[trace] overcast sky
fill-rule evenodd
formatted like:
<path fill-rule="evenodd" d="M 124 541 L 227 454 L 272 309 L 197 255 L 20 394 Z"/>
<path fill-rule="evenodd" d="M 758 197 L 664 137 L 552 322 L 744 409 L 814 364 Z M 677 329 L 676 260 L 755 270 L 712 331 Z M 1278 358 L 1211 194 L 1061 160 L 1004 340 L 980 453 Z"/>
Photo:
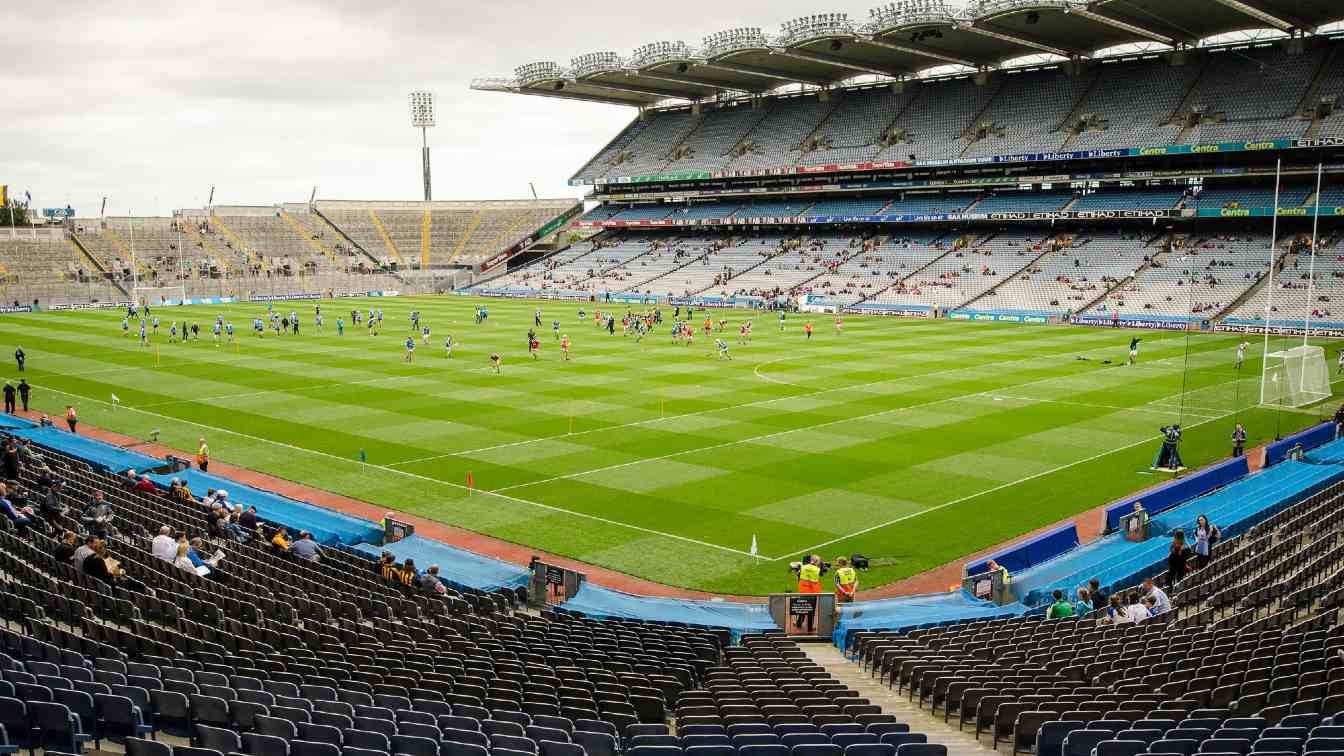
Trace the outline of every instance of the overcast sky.
<path fill-rule="evenodd" d="M 610 49 L 626 55 L 645 42 L 682 39 L 694 44 L 711 32 L 747 24 L 774 32 L 783 20 L 812 12 L 844 11 L 861 20 L 878 0 L 705 0 L 566 3 L 506 0 L 428 2 L 348 0 L 163 3 L 146 0 L 117 4 L 71 0 L 45 12 L 30 3 L 0 5 L 6 64 L 0 71 L 4 103 L 0 110 L 0 182 L 19 195 L 31 190 L 34 207 L 73 206 L 81 216 L 94 216 L 106 194 L 109 214 L 166 214 L 176 208 L 203 206 L 213 184 L 216 204 L 264 204 L 306 200 L 314 184 L 321 199 L 420 199 L 419 132 L 409 127 L 408 92 L 424 88 L 435 92 L 438 125 L 431 133 L 435 199 L 527 198 L 530 180 L 541 196 L 581 196 L 566 180 L 636 114 L 632 108 L 468 90 L 473 77 L 509 74 L 519 64 L 540 60 L 567 61 L 580 53 Z"/>

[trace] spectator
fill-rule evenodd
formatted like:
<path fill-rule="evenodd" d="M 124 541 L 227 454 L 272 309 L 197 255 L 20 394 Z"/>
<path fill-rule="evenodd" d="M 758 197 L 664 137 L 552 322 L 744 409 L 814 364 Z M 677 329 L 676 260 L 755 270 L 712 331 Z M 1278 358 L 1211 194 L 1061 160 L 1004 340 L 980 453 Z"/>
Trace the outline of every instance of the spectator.
<path fill-rule="evenodd" d="M 152 495 L 159 495 L 159 491 L 151 480 L 148 474 L 143 474 L 134 486 L 132 490 L 136 492 Z"/>
<path fill-rule="evenodd" d="M 172 478 L 167 498 L 180 504 L 193 504 L 194 500 L 186 483 L 176 478 Z"/>
<path fill-rule="evenodd" d="M 1155 597 L 1151 595 L 1149 595 L 1142 597 L 1141 604 L 1148 613 L 1150 618 L 1158 616 L 1160 613 L 1157 609 L 1157 601 Z"/>
<path fill-rule="evenodd" d="M 1002 582 L 1005 587 L 1010 584 L 1010 574 L 1006 567 L 1001 566 L 994 560 L 992 559 L 987 562 L 986 573 L 992 573 L 997 572 L 1001 573 L 1002 578 Z"/>
<path fill-rule="evenodd" d="M 1075 616 L 1080 618 L 1084 617 L 1093 610 L 1090 591 L 1088 588 L 1080 587 L 1076 592 L 1077 600 L 1075 603 Z"/>
<path fill-rule="evenodd" d="M 322 554 L 319 547 L 315 542 L 311 533 L 305 531 L 301 531 L 297 540 L 290 547 L 290 553 L 296 557 L 307 561 L 320 562 Z"/>
<path fill-rule="evenodd" d="M 1204 514 L 1200 514 L 1197 518 L 1194 534 L 1195 541 L 1193 549 L 1197 569 L 1203 568 L 1209 562 L 1212 546 L 1220 540 L 1221 534 L 1218 528 L 1210 522 Z"/>
<path fill-rule="evenodd" d="M 188 544 L 180 541 L 177 545 L 174 558 L 171 563 L 177 568 L 194 573 L 196 572 L 196 566 L 189 557 L 190 548 Z"/>
<path fill-rule="evenodd" d="M 400 582 L 400 570 L 395 560 L 395 556 L 390 551 L 384 550 L 380 556 L 378 567 L 381 578 L 390 582 Z"/>
<path fill-rule="evenodd" d="M 1127 595 L 1128 605 L 1126 608 L 1127 613 L 1133 623 L 1137 624 L 1149 618 L 1151 614 L 1141 601 L 1138 591 L 1132 591 Z"/>
<path fill-rule="evenodd" d="M 1168 568 L 1167 572 L 1169 585 L 1174 591 L 1179 580 L 1184 577 L 1188 569 L 1188 564 L 1191 551 L 1186 543 L 1183 529 L 1176 529 L 1173 533 L 1173 540 L 1169 548 L 1167 559 Z"/>
<path fill-rule="evenodd" d="M 439 577 L 440 569 L 438 565 L 431 565 L 427 570 L 425 574 L 420 577 L 418 585 L 423 592 L 430 595 L 441 595 L 445 594 L 447 589 Z"/>
<path fill-rule="evenodd" d="M 153 556 L 161 560 L 168 562 L 172 562 L 175 558 L 177 547 L 177 541 L 172 536 L 172 530 L 168 525 L 164 525 L 160 529 L 158 534 L 152 539 L 151 546 L 151 551 Z"/>
<path fill-rule="evenodd" d="M 43 461 L 43 457 L 34 451 L 28 439 L 21 437 L 18 441 L 18 454 L 20 466 L 25 465 L 41 464 Z"/>
<path fill-rule="evenodd" d="M 77 548 L 72 558 L 72 561 L 77 571 L 83 574 L 86 560 L 94 551 L 95 544 L 100 540 L 95 534 L 90 533 L 86 535 L 84 544 Z"/>
<path fill-rule="evenodd" d="M 399 571 L 399 581 L 401 585 L 411 587 L 416 585 L 419 577 L 419 573 L 412 558 L 407 558 L 403 563 Z"/>
<path fill-rule="evenodd" d="M 239 512 L 237 516 L 237 525 L 244 531 L 249 534 L 249 539 L 262 537 L 258 515 L 255 506 L 250 506 L 244 511 L 239 511 L 241 506 L 234 510 Z"/>
<path fill-rule="evenodd" d="M 105 539 L 111 528 L 111 524 L 114 517 L 112 508 L 106 501 L 102 491 L 95 491 L 92 501 L 81 517 L 83 524 L 89 531 L 97 533 Z"/>
<path fill-rule="evenodd" d="M 84 562 L 84 574 L 99 580 L 109 585 L 114 585 L 117 578 L 125 574 L 118 561 L 111 557 L 106 550 L 106 543 L 103 539 L 95 537 L 95 542 L 89 555 Z"/>
<path fill-rule="evenodd" d="M 1088 588 L 1091 598 L 1093 610 L 1103 610 L 1107 608 L 1109 604 L 1109 596 L 1101 589 L 1099 578 L 1092 578 L 1088 584 Z"/>
<path fill-rule="evenodd" d="M 19 457 L 18 446 L 13 436 L 5 439 L 2 455 L 0 455 L 0 467 L 6 480 L 17 480 L 19 477 Z"/>
<path fill-rule="evenodd" d="M 1144 578 L 1142 585 L 1144 590 L 1144 597 L 1153 597 L 1155 610 L 1153 614 L 1161 614 L 1171 610 L 1171 603 L 1169 597 L 1163 590 L 1156 586 L 1152 578 Z"/>
<path fill-rule="evenodd" d="M 62 538 L 53 551 L 53 557 L 57 562 L 69 565 L 73 563 L 73 557 L 77 550 L 77 541 L 76 534 L 70 530 L 65 530 L 62 534 Z"/>
<path fill-rule="evenodd" d="M 1119 594 L 1112 594 L 1109 599 L 1108 606 L 1106 610 L 1106 620 L 1115 625 L 1129 623 L 1132 621 L 1126 608 L 1123 604 Z"/>
<path fill-rule="evenodd" d="M 1052 594 L 1054 602 L 1047 610 L 1046 615 L 1046 619 L 1060 619 L 1074 616 L 1074 606 L 1069 602 L 1065 598 L 1064 592 L 1059 589 L 1055 589 Z"/>
<path fill-rule="evenodd" d="M 0 484 L 0 510 L 14 525 L 20 535 L 26 535 L 30 528 L 45 530 L 44 524 L 36 515 L 31 507 L 17 507 L 10 501 L 8 487 L 4 484 Z"/>
<path fill-rule="evenodd" d="M 271 540 L 272 545 L 277 552 L 286 553 L 289 551 L 291 543 L 287 531 L 285 527 L 281 526 L 275 532 Z"/>
<path fill-rule="evenodd" d="M 217 567 L 219 561 L 223 559 L 224 553 L 218 549 L 207 558 L 201 555 L 208 552 L 207 544 L 198 536 L 190 540 L 188 556 L 196 566 L 199 572 L 201 567 L 206 567 L 208 572 L 200 572 L 203 576 L 207 575 Z"/>

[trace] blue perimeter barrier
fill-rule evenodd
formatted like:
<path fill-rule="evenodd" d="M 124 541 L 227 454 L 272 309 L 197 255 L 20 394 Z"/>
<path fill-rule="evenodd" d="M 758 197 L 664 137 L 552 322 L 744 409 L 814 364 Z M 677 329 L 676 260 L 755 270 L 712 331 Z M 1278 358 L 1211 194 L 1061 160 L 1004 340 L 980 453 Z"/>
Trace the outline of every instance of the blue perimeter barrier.
<path fill-rule="evenodd" d="M 435 564 L 441 567 L 440 577 L 444 582 L 457 588 L 471 588 L 486 591 L 491 591 L 500 588 L 515 588 L 528 586 L 530 574 L 524 567 L 450 546 L 435 540 L 413 535 L 400 541 L 384 546 L 360 544 L 356 548 L 377 558 L 384 549 L 392 553 L 401 561 L 410 558 L 414 560 L 418 569 L 422 571 Z"/>
<path fill-rule="evenodd" d="M 1154 489 L 1128 497 L 1106 509 L 1103 532 L 1118 530 L 1122 515 L 1133 511 L 1134 502 L 1142 502 L 1145 510 L 1152 516 L 1240 479 L 1249 473 L 1249 467 L 1245 456 L 1224 461 L 1187 478 L 1173 480 Z"/>
<path fill-rule="evenodd" d="M 1079 542 L 1076 525 L 1071 522 L 1064 525 L 1013 545 L 976 562 L 966 564 L 964 574 L 969 575 L 981 574 L 988 570 L 987 562 L 992 559 L 999 565 L 1008 569 L 1011 575 L 1052 559 L 1077 547 Z"/>
<path fill-rule="evenodd" d="M 166 488 L 174 477 L 185 480 L 195 496 L 202 497 L 209 488 L 228 490 L 230 504 L 257 507 L 258 513 L 263 519 L 312 533 L 316 541 L 323 544 L 343 543 L 348 545 L 381 541 L 383 532 L 378 523 L 348 515 L 249 486 L 230 479 L 192 469 L 175 473 L 151 474 L 151 480 Z"/>
<path fill-rule="evenodd" d="M 1335 426 L 1333 422 L 1327 421 L 1270 444 L 1265 449 L 1265 466 L 1274 465 L 1286 459 L 1289 451 L 1296 445 L 1300 443 L 1304 450 L 1310 450 L 1334 440 L 1335 436 Z"/>
<path fill-rule="evenodd" d="M 129 469 L 144 470 L 165 465 L 165 461 L 93 439 L 53 428 L 34 427 L 13 431 L 14 435 L 27 438 L 33 442 L 79 458 L 93 465 L 114 473 L 122 472 Z"/>
<path fill-rule="evenodd" d="M 1170 534 L 1179 527 L 1189 533 L 1198 515 L 1204 514 L 1219 527 L 1225 539 L 1240 534 L 1257 522 L 1308 497 L 1332 484 L 1344 480 L 1344 466 L 1316 464 L 1305 462 L 1286 462 L 1233 483 L 1222 489 L 1152 518 L 1150 527 L 1153 537 L 1143 542 L 1127 542 L 1121 533 L 1114 533 L 1014 577 L 1013 590 L 1023 604 L 1033 606 L 1043 601 L 1058 587 L 1071 597 L 1077 588 L 1096 577 L 1108 592 L 1165 571 L 1165 556 L 1171 542 Z"/>
<path fill-rule="evenodd" d="M 768 630 L 778 630 L 778 626 L 770 617 L 767 605 L 725 601 L 697 600 L 636 596 L 605 587 L 584 583 L 574 597 L 561 604 L 561 608 L 597 618 L 615 618 L 729 628 L 735 641 L 744 633 Z"/>

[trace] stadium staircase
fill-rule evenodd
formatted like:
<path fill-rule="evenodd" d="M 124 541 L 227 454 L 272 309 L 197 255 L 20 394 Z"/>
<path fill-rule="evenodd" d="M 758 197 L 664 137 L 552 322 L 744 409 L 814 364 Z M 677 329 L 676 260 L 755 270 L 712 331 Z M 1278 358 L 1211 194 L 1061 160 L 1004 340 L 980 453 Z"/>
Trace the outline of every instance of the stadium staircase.
<path fill-rule="evenodd" d="M 404 265 L 404 260 L 394 241 L 391 237 L 381 219 L 373 208 L 369 208 L 368 213 L 371 221 L 379 233 L 390 256 L 397 261 L 399 267 Z"/>
<path fill-rule="evenodd" d="M 877 135 L 878 144 L 881 144 L 882 135 L 886 134 L 900 122 L 910 108 L 925 95 L 928 87 L 922 87 L 907 99 L 906 103 Z M 909 142 L 898 142 L 881 147 L 874 160 L 882 160 L 886 151 L 890 149 L 899 149 Z"/>
<path fill-rule="evenodd" d="M 831 106 L 817 123 L 815 127 L 792 149 L 800 150 L 800 156 L 809 154 L 803 150 L 803 145 L 814 144 L 814 140 L 818 139 L 832 119 L 840 104 L 840 97 L 832 97 Z"/>
<path fill-rule="evenodd" d="M 907 275 L 899 278 L 883 288 L 861 297 L 855 304 L 875 298 L 885 292 L 898 286 L 920 274 L 948 256 L 964 248 L 968 244 L 971 233 L 958 238 L 945 252 L 912 271 Z M 927 244 L 931 246 L 942 240 L 946 234 L 932 240 Z"/>
<path fill-rule="evenodd" d="M 449 264 L 453 263 L 459 256 L 475 232 L 482 222 L 482 213 L 479 209 L 473 212 L 472 218 L 463 234 L 454 248 L 448 260 Z"/>
<path fill-rule="evenodd" d="M 231 255 L 224 254 L 208 237 L 200 232 L 195 222 L 184 222 L 179 225 L 191 240 L 197 243 L 218 262 L 222 275 L 226 278 L 231 277 L 234 268 L 229 259 Z M 245 249 L 237 248 L 233 253 L 243 255 L 246 262 L 252 262 L 252 256 Z M 217 218 L 214 222 L 218 223 Z"/>
<path fill-rule="evenodd" d="M 1056 246 L 1060 241 L 1060 237 L 1058 235 L 1049 237 L 1050 243 L 1041 254 L 1036 256 L 1006 276 L 1000 275 L 1000 281 L 990 288 L 962 304 L 954 309 L 964 309 L 985 298 L 995 296 L 998 289 L 1018 276 L 1024 271 L 1028 269 L 1049 255 L 1069 247 Z M 989 235 L 981 243 L 990 239 L 995 235 Z"/>
<path fill-rule="evenodd" d="M 367 250 L 316 207 L 312 205 L 311 209 L 314 215 L 322 221 L 331 231 L 339 236 L 354 250 L 358 251 L 374 265 L 376 270 L 383 268 L 383 263 Z M 385 241 L 391 241 L 387 238 L 385 230 L 382 230 L 381 224 L 377 224 L 384 237 Z M 399 280 L 400 276 L 391 274 Z M 374 212 L 370 208 L 370 216 Z"/>
<path fill-rule="evenodd" d="M 426 207 L 423 214 L 422 225 L 421 254 L 421 269 L 426 270 L 430 267 L 431 251 L 432 212 Z"/>
<path fill-rule="evenodd" d="M 338 261 L 335 254 L 322 240 L 318 234 L 295 216 L 287 211 L 281 210 L 280 215 L 292 229 L 316 251 L 328 258 L 332 265 L 338 268 L 342 267 Z"/>
<path fill-rule="evenodd" d="M 1069 113 L 1051 129 L 1055 132 L 1065 132 L 1066 134 L 1058 149 L 1067 150 L 1071 144 L 1077 137 L 1078 133 L 1066 130 L 1068 125 L 1072 123 L 1080 115 L 1080 111 L 1083 106 L 1102 80 L 1101 75 L 1095 75 L 1090 82 L 1080 94 Z"/>
<path fill-rule="evenodd" d="M 1200 71 L 1191 81 L 1187 89 L 1176 106 L 1166 119 L 1160 125 L 1170 125 L 1178 122 L 1189 109 L 1193 97 L 1204 77 L 1208 64 L 1205 62 L 1200 64 Z M 1183 123 L 1180 131 L 1172 142 L 1181 144 L 1188 134 L 1191 127 Z"/>
<path fill-rule="evenodd" d="M 86 248 L 79 239 L 77 235 L 71 234 L 67 239 L 72 248 L 85 258 L 102 276 L 104 280 L 108 281 L 118 290 L 129 299 L 130 293 L 121 284 L 101 261 Z"/>
<path fill-rule="evenodd" d="M 1153 266 L 1153 261 L 1166 253 L 1159 252 L 1153 255 L 1148 255 L 1148 261 L 1133 270 L 1135 271 L 1109 286 L 1098 296 L 1080 306 L 1073 312 L 1078 313 L 1087 312 L 1103 302 L 1114 292 L 1127 285 L 1147 270 Z M 1166 234 L 1159 234 L 1148 240 L 1144 247 L 1151 247 L 1159 239 L 1165 238 Z"/>
<path fill-rule="evenodd" d="M 1316 114 L 1316 104 L 1319 96 L 1322 83 L 1328 73 L 1334 69 L 1339 50 L 1338 46 L 1331 46 L 1326 54 L 1322 58 L 1320 65 L 1309 82 L 1295 112 L 1301 117 L 1309 119 L 1311 123 L 1302 138 L 1314 138 L 1319 129 L 1320 119 Z"/>
<path fill-rule="evenodd" d="M 1269 275 L 1264 275 L 1213 316 L 1209 319 L 1216 322 L 1229 315 L 1258 292 L 1265 288 L 1275 276 Z M 1299 256 L 1296 252 L 1287 252 L 1280 256 L 1276 271 L 1281 272 L 1294 264 Z"/>
<path fill-rule="evenodd" d="M 813 662 L 818 665 L 836 681 L 857 692 L 859 696 L 880 707 L 883 714 L 893 715 L 897 721 L 910 725 L 910 730 L 925 733 L 928 743 L 946 746 L 948 756 L 984 756 L 995 752 L 981 743 L 971 733 L 961 732 L 916 706 L 905 696 L 901 695 L 853 662 L 846 659 L 839 649 L 832 643 L 801 644 L 802 649 Z"/>
<path fill-rule="evenodd" d="M 642 287 L 655 281 L 665 278 L 694 264 L 701 262 L 710 253 L 706 252 L 693 257 L 688 257 L 682 264 L 643 281 L 625 287 L 622 291 L 637 290 Z M 593 253 L 590 252 L 573 259 L 576 260 Z"/>
<path fill-rule="evenodd" d="M 958 136 L 967 140 L 962 149 L 958 154 L 958 158 L 964 157 L 969 150 L 980 140 L 975 137 L 975 131 L 983 116 L 996 102 L 999 95 L 1005 88 L 1001 79 L 994 83 L 995 91 L 985 102 Z"/>
<path fill-rule="evenodd" d="M 793 250 L 782 251 L 768 257 L 763 258 L 751 266 L 738 270 L 734 270 L 732 275 L 717 282 L 691 293 L 694 295 L 698 295 L 717 287 L 723 287 L 731 281 L 750 271 L 765 265 L 781 255 Z M 798 237 L 804 240 L 808 238 L 806 235 Z M 734 246 L 740 245 L 743 242 L 739 241 Z"/>
<path fill-rule="evenodd" d="M 147 277 L 148 269 L 131 251 L 124 240 L 113 230 L 109 228 L 101 231 L 100 235 L 111 244 L 128 267 L 133 267 L 141 278 Z"/>

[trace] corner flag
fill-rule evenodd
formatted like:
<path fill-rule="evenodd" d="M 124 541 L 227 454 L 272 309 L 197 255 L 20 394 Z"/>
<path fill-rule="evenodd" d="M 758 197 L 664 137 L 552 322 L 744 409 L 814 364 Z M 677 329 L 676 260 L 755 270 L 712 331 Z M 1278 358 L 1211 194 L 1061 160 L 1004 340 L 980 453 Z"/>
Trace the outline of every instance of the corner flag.
<path fill-rule="evenodd" d="M 753 534 L 750 549 L 750 556 L 757 556 L 758 552 L 757 539 L 755 534 Z"/>

